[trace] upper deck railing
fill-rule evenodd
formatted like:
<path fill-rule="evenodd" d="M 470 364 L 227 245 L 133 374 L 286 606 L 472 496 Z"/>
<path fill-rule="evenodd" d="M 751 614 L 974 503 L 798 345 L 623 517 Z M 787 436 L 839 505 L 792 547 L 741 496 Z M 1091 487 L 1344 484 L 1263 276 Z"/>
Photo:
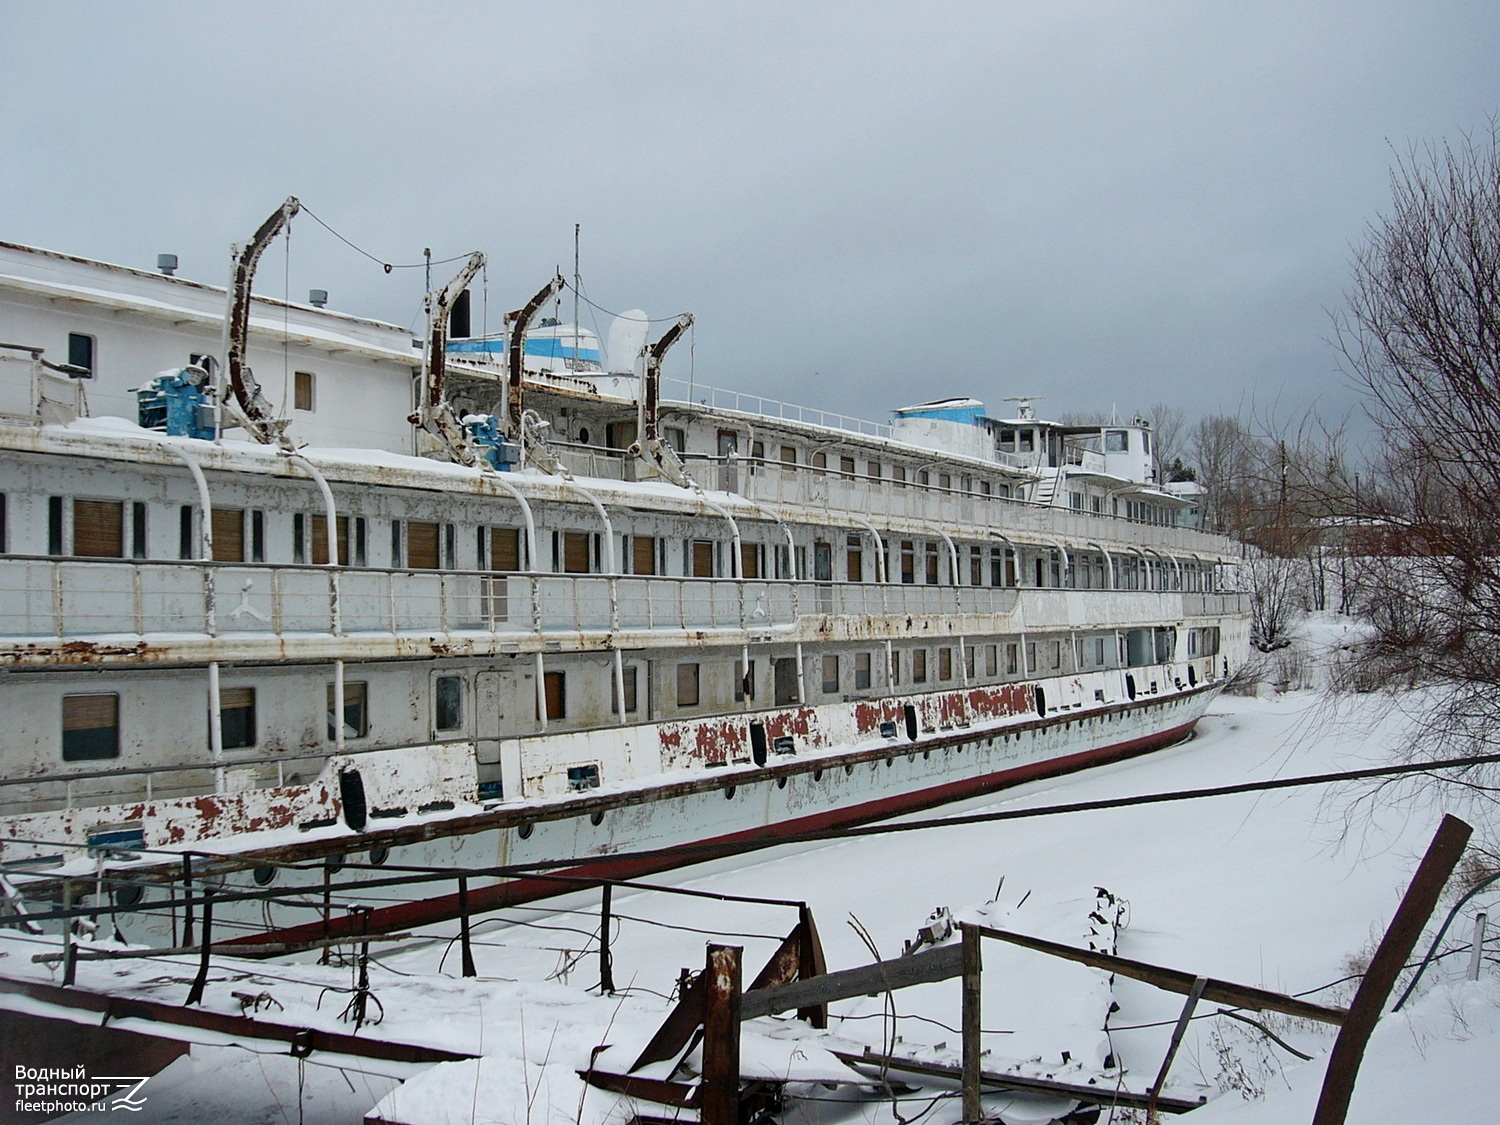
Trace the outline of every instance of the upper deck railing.
<path fill-rule="evenodd" d="M 840 430 L 877 438 L 891 438 L 892 425 L 802 406 L 764 397 L 671 378 L 662 378 L 662 401 L 688 404 Z"/>
<path fill-rule="evenodd" d="M 229 637 L 324 635 L 418 635 L 466 633 L 523 635 L 617 631 L 770 630 L 825 616 L 898 619 L 943 615 L 1008 617 L 1026 606 L 1059 625 L 1112 622 L 1126 612 L 1121 593 L 1150 600 L 1137 606 L 1139 615 L 1156 619 L 1243 612 L 1242 595 L 855 582 L 796 582 L 781 580 L 474 572 L 13 557 L 0 560 L 0 636 L 22 644 L 29 640 L 158 635 Z"/>

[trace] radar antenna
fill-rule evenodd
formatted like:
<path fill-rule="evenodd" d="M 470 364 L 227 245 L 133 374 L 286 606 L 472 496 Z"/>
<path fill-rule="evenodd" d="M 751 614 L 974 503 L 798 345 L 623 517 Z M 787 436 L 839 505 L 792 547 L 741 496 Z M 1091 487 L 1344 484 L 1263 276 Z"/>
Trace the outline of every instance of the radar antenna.
<path fill-rule="evenodd" d="M 1022 420 L 1035 420 L 1035 415 L 1032 403 L 1044 400 L 1046 396 L 1042 395 L 1016 395 L 1014 396 L 1006 396 L 1002 401 L 1017 403 L 1017 417 Z"/>

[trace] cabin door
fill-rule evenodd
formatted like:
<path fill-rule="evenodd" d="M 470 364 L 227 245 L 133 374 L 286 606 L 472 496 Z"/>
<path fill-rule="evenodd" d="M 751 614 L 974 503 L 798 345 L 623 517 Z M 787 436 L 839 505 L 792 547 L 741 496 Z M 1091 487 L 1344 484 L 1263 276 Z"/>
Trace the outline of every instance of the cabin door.
<path fill-rule="evenodd" d="M 479 672 L 475 678 L 475 722 L 477 758 L 480 764 L 495 765 L 500 762 L 500 743 L 503 717 L 502 698 L 503 687 L 501 674 L 496 672 Z"/>

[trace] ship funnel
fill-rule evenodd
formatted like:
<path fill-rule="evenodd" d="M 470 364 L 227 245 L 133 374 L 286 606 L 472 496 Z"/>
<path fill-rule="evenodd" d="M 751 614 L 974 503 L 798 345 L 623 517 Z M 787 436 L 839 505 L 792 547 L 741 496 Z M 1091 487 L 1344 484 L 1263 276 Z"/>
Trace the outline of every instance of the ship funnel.
<path fill-rule="evenodd" d="M 632 309 L 617 316 L 609 328 L 607 342 L 608 370 L 613 374 L 633 374 L 635 370 L 635 361 L 644 346 L 649 328 L 649 320 L 644 310 Z"/>

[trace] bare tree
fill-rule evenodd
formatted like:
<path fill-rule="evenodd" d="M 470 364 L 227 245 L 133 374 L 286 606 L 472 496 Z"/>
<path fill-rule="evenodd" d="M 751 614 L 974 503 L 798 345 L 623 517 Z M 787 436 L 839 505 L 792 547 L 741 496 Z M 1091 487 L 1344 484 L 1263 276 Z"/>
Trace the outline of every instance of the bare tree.
<path fill-rule="evenodd" d="M 1424 753 L 1492 751 L 1500 741 L 1500 388 L 1500 162 L 1495 121 L 1485 133 L 1413 150 L 1392 169 L 1392 210 L 1371 226 L 1356 259 L 1347 312 L 1337 324 L 1340 348 L 1383 435 L 1385 451 L 1377 482 L 1361 496 L 1359 578 L 1376 632 L 1364 659 L 1371 675 L 1427 684 L 1420 736 Z M 1472 771 L 1457 782 L 1496 812 L 1495 774 Z"/>

